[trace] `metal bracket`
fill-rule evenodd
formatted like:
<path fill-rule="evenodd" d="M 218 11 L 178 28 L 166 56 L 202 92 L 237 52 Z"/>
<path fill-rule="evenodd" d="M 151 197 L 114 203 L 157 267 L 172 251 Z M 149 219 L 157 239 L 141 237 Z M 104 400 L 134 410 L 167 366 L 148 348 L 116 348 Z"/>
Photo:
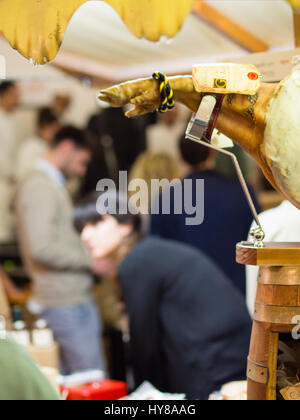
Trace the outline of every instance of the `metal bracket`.
<path fill-rule="evenodd" d="M 299 306 L 283 306 L 267 305 L 256 302 L 255 307 L 254 317 L 253 317 L 255 321 L 263 323 L 271 324 L 288 325 L 299 325 L 297 320 L 300 315 L 300 310 Z"/>
<path fill-rule="evenodd" d="M 237 158 L 233 153 L 215 146 L 211 145 L 211 135 L 217 121 L 217 117 L 221 107 L 224 95 L 219 95 L 219 102 L 216 98 L 217 95 L 207 94 L 202 99 L 197 113 L 193 115 L 187 128 L 186 133 L 186 138 L 190 140 L 198 143 L 203 146 L 208 147 L 230 157 L 232 160 L 245 195 L 257 225 L 257 227 L 251 231 L 251 235 L 253 238 L 253 247 L 258 248 L 263 248 L 264 244 L 265 234 L 263 230 L 252 198 Z"/>
<path fill-rule="evenodd" d="M 258 364 L 252 361 L 248 358 L 247 374 L 247 378 L 253 381 L 254 382 L 259 383 L 265 385 L 267 385 L 269 380 L 269 374 L 268 367 Z"/>

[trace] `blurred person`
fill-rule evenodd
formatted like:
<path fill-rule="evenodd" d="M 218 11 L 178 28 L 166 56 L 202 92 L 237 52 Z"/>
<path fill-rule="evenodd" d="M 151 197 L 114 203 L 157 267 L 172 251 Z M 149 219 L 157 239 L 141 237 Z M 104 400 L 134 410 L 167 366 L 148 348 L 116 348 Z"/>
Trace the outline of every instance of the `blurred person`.
<path fill-rule="evenodd" d="M 0 329 L 0 368 L 1 372 L 0 379 L 0 401 L 57 401 L 61 399 L 48 380 L 42 373 L 38 366 L 31 358 L 26 350 L 22 348 L 7 336 L 3 335 Z"/>
<path fill-rule="evenodd" d="M 5 280 L 6 282 L 6 276 L 2 270 L 0 270 L 0 317 L 4 317 L 6 324 L 6 328 L 10 330 L 11 330 L 12 326 L 12 315 L 10 309 L 10 307 L 7 294 Z"/>
<path fill-rule="evenodd" d="M 70 107 L 72 103 L 72 99 L 70 95 L 66 93 L 56 93 L 53 99 L 52 106 L 52 110 L 58 119 L 60 123 L 64 123 L 65 121 L 65 116 Z"/>
<path fill-rule="evenodd" d="M 17 162 L 17 179 L 20 180 L 33 169 L 37 161 L 42 158 L 49 151 L 50 145 L 55 135 L 59 129 L 59 124 L 58 119 L 50 108 L 42 108 L 38 111 L 37 120 L 37 135 L 27 140 L 25 140 L 20 149 Z"/>
<path fill-rule="evenodd" d="M 2 268 L 0 268 L 0 284 L 2 289 L 5 294 L 7 300 L 9 305 L 15 305 L 20 306 L 25 305 L 29 298 L 31 294 L 31 288 L 28 284 L 24 286 L 20 287 L 12 280 Z M 1 315 L 1 308 L 0 310 Z M 1 297 L 0 300 L 1 302 Z M 1 307 L 1 303 L 0 306 Z"/>
<path fill-rule="evenodd" d="M 181 168 L 177 160 L 165 153 L 145 152 L 139 156 L 132 168 L 129 175 L 129 181 L 139 180 L 142 179 L 147 183 L 148 188 L 147 192 L 148 192 L 147 200 L 149 207 L 141 209 L 143 213 L 142 220 L 143 218 L 143 231 L 148 232 L 150 228 L 150 222 L 149 217 L 151 210 L 151 198 L 159 195 L 160 191 L 159 189 L 155 190 L 153 185 L 151 185 L 151 181 L 155 179 L 160 180 L 166 179 L 166 180 L 170 181 L 181 178 L 182 174 Z"/>
<path fill-rule="evenodd" d="M 93 156 L 82 186 L 82 195 L 86 195 L 95 190 L 98 181 L 102 179 L 112 179 L 117 185 L 119 178 L 119 171 L 129 171 L 140 153 L 145 150 L 145 145 L 143 139 L 142 130 L 135 120 L 128 119 L 123 114 L 123 110 L 116 108 L 107 108 L 92 116 L 88 124 L 88 131 L 91 137 L 93 148 Z"/>
<path fill-rule="evenodd" d="M 146 133 L 147 141 L 147 151 L 154 153 L 164 153 L 174 158 L 178 158 L 179 156 L 178 142 L 186 128 L 188 115 L 185 108 L 178 106 L 171 111 L 163 114 L 159 114 L 157 124 L 149 126 Z"/>
<path fill-rule="evenodd" d="M 186 192 L 191 194 L 194 204 L 197 193 L 197 180 L 204 180 L 205 193 L 204 200 L 204 220 L 202 224 L 190 226 L 186 224 L 186 218 L 190 216 L 185 210 L 186 206 L 182 202 L 183 214 L 175 214 L 174 210 L 176 203 L 174 194 L 171 190 L 171 214 L 164 214 L 152 215 L 151 228 L 152 234 L 168 239 L 177 240 L 191 245 L 199 249 L 212 259 L 241 293 L 245 296 L 245 267 L 236 263 L 236 244 L 247 237 L 253 217 L 243 191 L 239 182 L 225 177 L 215 171 L 216 152 L 182 137 L 180 141 L 180 149 L 182 158 L 190 168 L 190 174 L 184 179 L 191 180 L 191 191 Z M 184 202 L 185 192 L 185 184 L 183 181 L 182 185 L 183 191 L 182 199 Z"/>
<path fill-rule="evenodd" d="M 63 372 L 67 374 L 92 369 L 106 369 L 101 345 L 101 324 L 98 311 L 93 300 L 93 278 L 91 273 L 92 261 L 89 251 L 81 240 L 73 225 L 73 210 L 70 198 L 65 186 L 67 179 L 74 176 L 83 177 L 91 157 L 90 148 L 82 131 L 72 127 L 64 127 L 56 134 L 49 151 L 42 160 L 37 162 L 35 171 L 31 172 L 18 186 L 16 205 L 19 237 L 22 255 L 29 274 L 33 281 L 33 295 L 30 305 L 30 310 L 47 321 L 60 347 Z"/>
<path fill-rule="evenodd" d="M 265 242 L 300 242 L 300 211 L 292 204 L 288 201 L 284 201 L 280 206 L 262 213 L 259 217 L 262 227 L 266 235 Z M 251 315 L 253 316 L 256 296 L 259 267 L 253 266 L 248 266 L 246 270 L 247 278 L 247 304 Z M 251 229 L 257 226 L 255 222 L 254 222 Z"/>
<path fill-rule="evenodd" d="M 117 273 L 121 296 L 124 301 L 130 322 L 131 353 L 136 386 L 147 380 L 162 391 L 187 394 L 188 399 L 207 399 L 211 392 L 217 390 L 226 382 L 244 378 L 251 330 L 251 321 L 243 298 L 211 260 L 198 250 L 184 244 L 149 236 L 143 239 L 140 232 L 141 222 L 139 216 L 118 212 L 114 215 L 99 216 L 97 210 L 102 214 L 103 199 L 94 197 L 89 202 L 75 210 L 75 220 L 77 228 L 82 231 L 82 237 L 90 249 L 97 263 L 99 275 Z M 117 201 L 123 208 L 126 204 L 122 195 Z"/>
<path fill-rule="evenodd" d="M 1 151 L 0 158 L 0 243 L 6 243 L 14 241 L 14 221 L 11 213 L 10 206 L 14 191 L 14 177 L 15 165 L 16 143 L 16 132 L 13 117 L 14 112 L 20 104 L 20 94 L 18 85 L 12 81 L 5 81 L 0 84 L 0 147 Z"/>

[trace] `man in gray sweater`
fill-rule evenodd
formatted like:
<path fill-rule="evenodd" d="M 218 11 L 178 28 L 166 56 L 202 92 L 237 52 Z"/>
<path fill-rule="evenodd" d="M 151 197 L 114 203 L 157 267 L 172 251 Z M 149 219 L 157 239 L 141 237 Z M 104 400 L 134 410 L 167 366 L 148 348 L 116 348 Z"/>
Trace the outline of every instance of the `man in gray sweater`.
<path fill-rule="evenodd" d="M 73 226 L 73 207 L 65 185 L 67 179 L 75 176 L 80 177 L 84 176 L 91 157 L 90 149 L 83 133 L 78 129 L 71 127 L 65 127 L 57 133 L 50 150 L 43 160 L 38 161 L 34 170 L 19 185 L 16 202 L 18 230 L 22 254 L 28 271 L 33 281 L 33 297 L 30 305 L 33 312 L 48 322 L 61 349 L 61 359 L 63 371 L 67 374 L 90 369 L 106 369 L 101 344 L 101 326 L 99 314 L 93 301 L 92 258 Z"/>

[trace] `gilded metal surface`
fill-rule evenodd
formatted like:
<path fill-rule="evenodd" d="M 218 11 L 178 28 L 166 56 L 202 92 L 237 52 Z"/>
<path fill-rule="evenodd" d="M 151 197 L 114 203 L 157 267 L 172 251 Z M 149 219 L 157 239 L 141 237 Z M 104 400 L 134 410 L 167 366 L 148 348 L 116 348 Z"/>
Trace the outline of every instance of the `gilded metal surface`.
<path fill-rule="evenodd" d="M 269 285 L 296 286 L 300 285 L 300 266 L 292 266 L 280 267 L 266 266 L 260 268 L 258 280 L 258 284 Z"/>
<path fill-rule="evenodd" d="M 260 227 L 253 228 L 250 233 L 251 238 L 252 236 L 253 242 L 253 246 L 256 248 L 264 248 L 264 240 L 266 235 L 265 234 L 260 225 L 258 226 Z"/>
<path fill-rule="evenodd" d="M 0 0 L 0 33 L 6 38 L 13 48 L 17 49 L 23 56 L 39 64 L 44 64 L 54 59 L 61 45 L 68 23 L 75 12 L 89 0 Z M 152 41 L 158 41 L 162 35 L 171 38 L 178 32 L 191 9 L 193 4 L 193 0 L 103 0 L 113 7 L 134 35 L 140 38 L 144 37 Z M 104 24 L 99 21 L 99 25 Z"/>
<path fill-rule="evenodd" d="M 247 378 L 252 380 L 253 382 L 260 383 L 260 384 L 267 385 L 269 376 L 268 372 L 268 368 L 266 366 L 260 365 L 252 361 L 248 358 L 247 373 Z"/>
<path fill-rule="evenodd" d="M 291 267 L 300 266 L 300 242 L 296 243 L 286 242 L 264 242 L 264 248 L 255 248 L 252 242 L 240 242 L 237 247 L 237 261 L 242 264 L 245 263 L 245 264 L 269 267 L 271 266 L 278 267 Z"/>
<path fill-rule="evenodd" d="M 299 323 L 295 319 L 300 316 L 300 306 L 295 307 L 279 306 L 266 305 L 258 303 L 255 304 L 254 320 L 258 322 L 274 324 L 292 325 L 296 325 Z"/>
<path fill-rule="evenodd" d="M 292 7 L 296 9 L 300 9 L 300 0 L 287 0 L 291 5 Z"/>
<path fill-rule="evenodd" d="M 299 243 L 286 243 L 275 242 L 266 244 L 265 248 L 259 249 L 257 251 L 257 261 L 258 265 L 263 266 L 275 266 L 279 267 L 284 266 L 293 266 L 300 265 L 300 248 Z"/>

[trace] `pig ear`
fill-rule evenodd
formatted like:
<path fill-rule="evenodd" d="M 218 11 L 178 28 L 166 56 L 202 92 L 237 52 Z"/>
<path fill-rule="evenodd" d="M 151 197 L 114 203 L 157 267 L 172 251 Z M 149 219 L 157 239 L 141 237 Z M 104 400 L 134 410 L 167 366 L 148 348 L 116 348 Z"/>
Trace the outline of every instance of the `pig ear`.
<path fill-rule="evenodd" d="M 23 56 L 38 64 L 43 64 L 54 59 L 61 45 L 65 31 L 72 16 L 78 8 L 89 0 L 53 0 L 49 1 L 33 0 L 0 0 L 0 31 L 9 42 L 13 48 L 18 50 Z M 193 0 L 104 0 L 115 9 L 130 30 L 138 37 L 143 37 L 156 42 L 162 35 L 173 37 L 179 30 L 192 7 Z"/>

